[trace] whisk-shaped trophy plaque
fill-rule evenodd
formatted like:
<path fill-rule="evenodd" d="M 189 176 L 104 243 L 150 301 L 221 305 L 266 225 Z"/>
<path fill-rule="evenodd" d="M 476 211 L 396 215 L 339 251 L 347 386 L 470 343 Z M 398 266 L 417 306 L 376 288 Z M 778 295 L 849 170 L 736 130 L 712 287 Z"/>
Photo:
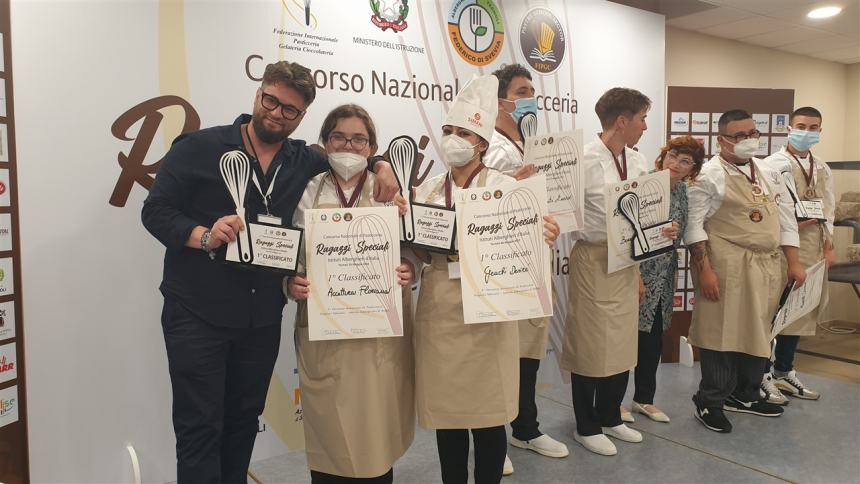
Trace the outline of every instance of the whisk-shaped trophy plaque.
<path fill-rule="evenodd" d="M 226 262 L 239 264 L 245 266 L 273 270 L 290 274 L 295 273 L 302 234 L 301 229 L 284 226 L 277 222 L 276 217 L 259 214 L 249 216 L 245 206 L 246 195 L 251 174 L 251 164 L 246 154 L 239 149 L 223 153 L 219 162 L 222 178 L 245 228 L 237 234 L 236 240 L 227 244 L 223 257 Z M 256 222 L 250 222 L 253 217 Z"/>
<path fill-rule="evenodd" d="M 672 227 L 673 221 L 669 218 L 670 202 L 669 177 L 666 171 L 654 173 L 608 185 L 606 189 L 607 215 L 606 220 L 609 251 L 608 271 L 611 273 L 634 264 L 635 262 L 651 258 L 674 249 L 674 241 L 663 234 L 663 230 Z"/>

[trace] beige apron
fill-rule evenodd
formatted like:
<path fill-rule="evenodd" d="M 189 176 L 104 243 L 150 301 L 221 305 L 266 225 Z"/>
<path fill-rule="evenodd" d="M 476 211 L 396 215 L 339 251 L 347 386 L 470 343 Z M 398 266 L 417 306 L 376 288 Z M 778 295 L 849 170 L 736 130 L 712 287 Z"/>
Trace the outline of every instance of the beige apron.
<path fill-rule="evenodd" d="M 689 335 L 690 343 L 695 346 L 715 351 L 744 353 L 760 357 L 769 357 L 771 353 L 770 337 L 772 322 L 786 280 L 780 260 L 780 229 L 778 207 L 774 199 L 775 190 L 769 185 L 769 195 L 755 199 L 748 181 L 742 176 L 732 176 L 723 165 L 725 172 L 725 196 L 721 207 L 703 224 L 708 236 L 710 264 L 719 279 L 719 301 L 710 301 L 701 296 L 699 287 L 695 287 L 695 303 Z M 750 215 L 756 217 L 760 214 L 760 222 L 754 222 Z M 698 281 L 698 272 L 694 271 L 694 281 Z M 762 175 L 760 183 L 768 183 Z"/>
<path fill-rule="evenodd" d="M 638 346 L 639 303 L 638 299 L 639 263 L 607 275 L 608 248 L 606 242 L 596 243 L 578 240 L 572 249 L 569 266 L 568 303 L 561 368 L 566 371 L 589 377 L 606 377 L 625 372 L 636 366 Z"/>
<path fill-rule="evenodd" d="M 306 301 L 300 301 L 295 335 L 303 414 L 303 421 L 308 467 L 312 470 L 347 477 L 370 478 L 385 474 L 410 446 L 414 436 L 414 367 L 411 334 L 411 291 L 403 289 L 404 336 L 347 340 L 309 341 Z M 371 207 L 370 183 L 365 183 L 357 207 Z M 315 197 L 313 208 L 339 208 L 328 204 L 319 204 L 320 193 L 324 185 L 324 180 Z"/>
<path fill-rule="evenodd" d="M 551 317 L 527 319 L 518 321 L 519 343 L 519 354 L 520 358 L 542 359 L 546 354 L 548 344 L 549 332 Z M 554 285 L 553 283 L 553 296 L 554 294 Z"/>
<path fill-rule="evenodd" d="M 415 351 L 415 394 L 419 424 L 426 429 L 449 429 L 482 428 L 504 425 L 512 421 L 518 414 L 519 372 L 518 331 L 516 322 L 503 322 L 472 324 L 464 324 L 460 279 L 449 279 L 447 255 L 433 253 L 431 264 L 424 269 L 414 325 Z M 485 168 L 479 175 L 476 186 L 485 186 L 488 172 Z"/>
<path fill-rule="evenodd" d="M 830 239 L 823 224 L 813 225 L 799 230 L 800 244 L 799 254 L 800 262 L 805 269 L 818 262 L 824 258 L 824 241 Z M 829 297 L 827 275 L 825 271 L 825 283 L 823 284 L 821 297 L 819 305 L 809 313 L 796 321 L 782 331 L 780 335 L 793 335 L 800 336 L 815 335 L 817 324 L 823 317 Z M 814 198 L 823 200 L 825 204 L 825 214 L 832 210 L 825 196 L 825 190 L 827 174 L 825 168 L 818 168 L 815 177 L 815 194 Z M 809 199 L 805 194 L 808 186 L 800 167 L 796 163 L 792 163 L 792 169 L 798 194 L 803 201 Z"/>

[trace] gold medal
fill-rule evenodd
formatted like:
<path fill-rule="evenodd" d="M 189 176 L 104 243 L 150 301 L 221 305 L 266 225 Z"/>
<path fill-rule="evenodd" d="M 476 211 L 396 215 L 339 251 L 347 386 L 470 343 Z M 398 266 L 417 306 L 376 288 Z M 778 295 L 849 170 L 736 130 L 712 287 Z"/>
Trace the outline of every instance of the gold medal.
<path fill-rule="evenodd" d="M 763 214 L 762 213 L 759 209 L 753 209 L 750 213 L 749 217 L 752 222 L 757 223 L 761 222 L 763 218 Z"/>
<path fill-rule="evenodd" d="M 812 186 L 808 186 L 805 191 L 805 194 L 806 198 L 810 199 L 815 198 L 816 194 L 815 192 L 815 188 Z"/>
<path fill-rule="evenodd" d="M 448 255 L 447 258 L 448 262 L 459 262 L 459 255 L 457 254 L 451 254 L 453 255 Z"/>
<path fill-rule="evenodd" d="M 763 195 L 763 191 L 761 187 L 757 185 L 753 185 L 752 188 L 752 193 L 755 197 L 759 197 Z"/>

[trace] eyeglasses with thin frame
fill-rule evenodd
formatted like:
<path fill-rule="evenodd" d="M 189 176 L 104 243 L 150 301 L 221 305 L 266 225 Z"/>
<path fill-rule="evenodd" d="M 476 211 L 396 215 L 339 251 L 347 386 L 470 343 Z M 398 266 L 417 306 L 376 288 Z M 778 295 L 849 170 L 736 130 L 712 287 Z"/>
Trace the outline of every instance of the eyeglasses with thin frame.
<path fill-rule="evenodd" d="M 673 151 L 667 152 L 667 156 L 675 160 L 682 166 L 686 168 L 691 168 L 695 165 L 694 161 L 690 158 L 680 158 L 681 155 Z"/>
<path fill-rule="evenodd" d="M 328 139 L 334 149 L 343 149 L 348 143 L 353 149 L 360 150 L 365 148 L 370 140 L 366 136 L 358 135 L 348 138 L 341 133 L 336 132 L 331 134 Z"/>
<path fill-rule="evenodd" d="M 738 142 L 742 140 L 751 139 L 756 139 L 760 138 L 761 134 L 757 129 L 755 129 L 748 133 L 742 133 L 735 135 L 720 134 L 724 138 L 730 140 L 733 142 Z"/>
<path fill-rule="evenodd" d="M 307 110 L 300 110 L 290 105 L 281 103 L 276 97 L 263 91 L 261 94 L 261 105 L 270 112 L 280 107 L 281 113 L 284 118 L 288 120 L 294 120 L 305 113 Z"/>

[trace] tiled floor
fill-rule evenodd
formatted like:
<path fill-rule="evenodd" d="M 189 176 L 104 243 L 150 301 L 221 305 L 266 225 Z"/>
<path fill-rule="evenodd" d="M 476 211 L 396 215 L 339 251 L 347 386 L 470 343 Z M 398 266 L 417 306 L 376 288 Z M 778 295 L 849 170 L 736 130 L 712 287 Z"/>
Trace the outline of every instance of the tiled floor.
<path fill-rule="evenodd" d="M 557 384 L 539 384 L 540 429 L 569 445 L 571 455 L 563 459 L 552 459 L 510 446 L 509 455 L 515 466 L 515 475 L 503 479 L 503 484 L 653 482 L 658 483 L 799 482 L 832 483 L 860 483 L 860 385 L 809 374 L 801 374 L 806 385 L 820 391 L 823 395 L 820 401 L 792 400 L 781 418 L 765 418 L 748 415 L 728 414 L 734 425 L 732 434 L 718 434 L 707 430 L 693 418 L 690 398 L 699 383 L 698 367 L 688 368 L 673 364 L 662 364 L 658 373 L 658 392 L 656 403 L 673 419 L 670 424 L 656 423 L 638 415 L 633 426 L 644 434 L 646 440 L 641 444 L 617 443 L 619 454 L 613 457 L 598 456 L 587 451 L 571 439 L 575 429 L 570 401 L 569 386 Z M 395 483 L 440 483 L 438 460 L 433 432 L 418 430 L 414 444 L 395 466 Z M 292 453 L 256 463 L 251 468 L 263 483 L 308 483 L 309 479 L 303 452 Z"/>

